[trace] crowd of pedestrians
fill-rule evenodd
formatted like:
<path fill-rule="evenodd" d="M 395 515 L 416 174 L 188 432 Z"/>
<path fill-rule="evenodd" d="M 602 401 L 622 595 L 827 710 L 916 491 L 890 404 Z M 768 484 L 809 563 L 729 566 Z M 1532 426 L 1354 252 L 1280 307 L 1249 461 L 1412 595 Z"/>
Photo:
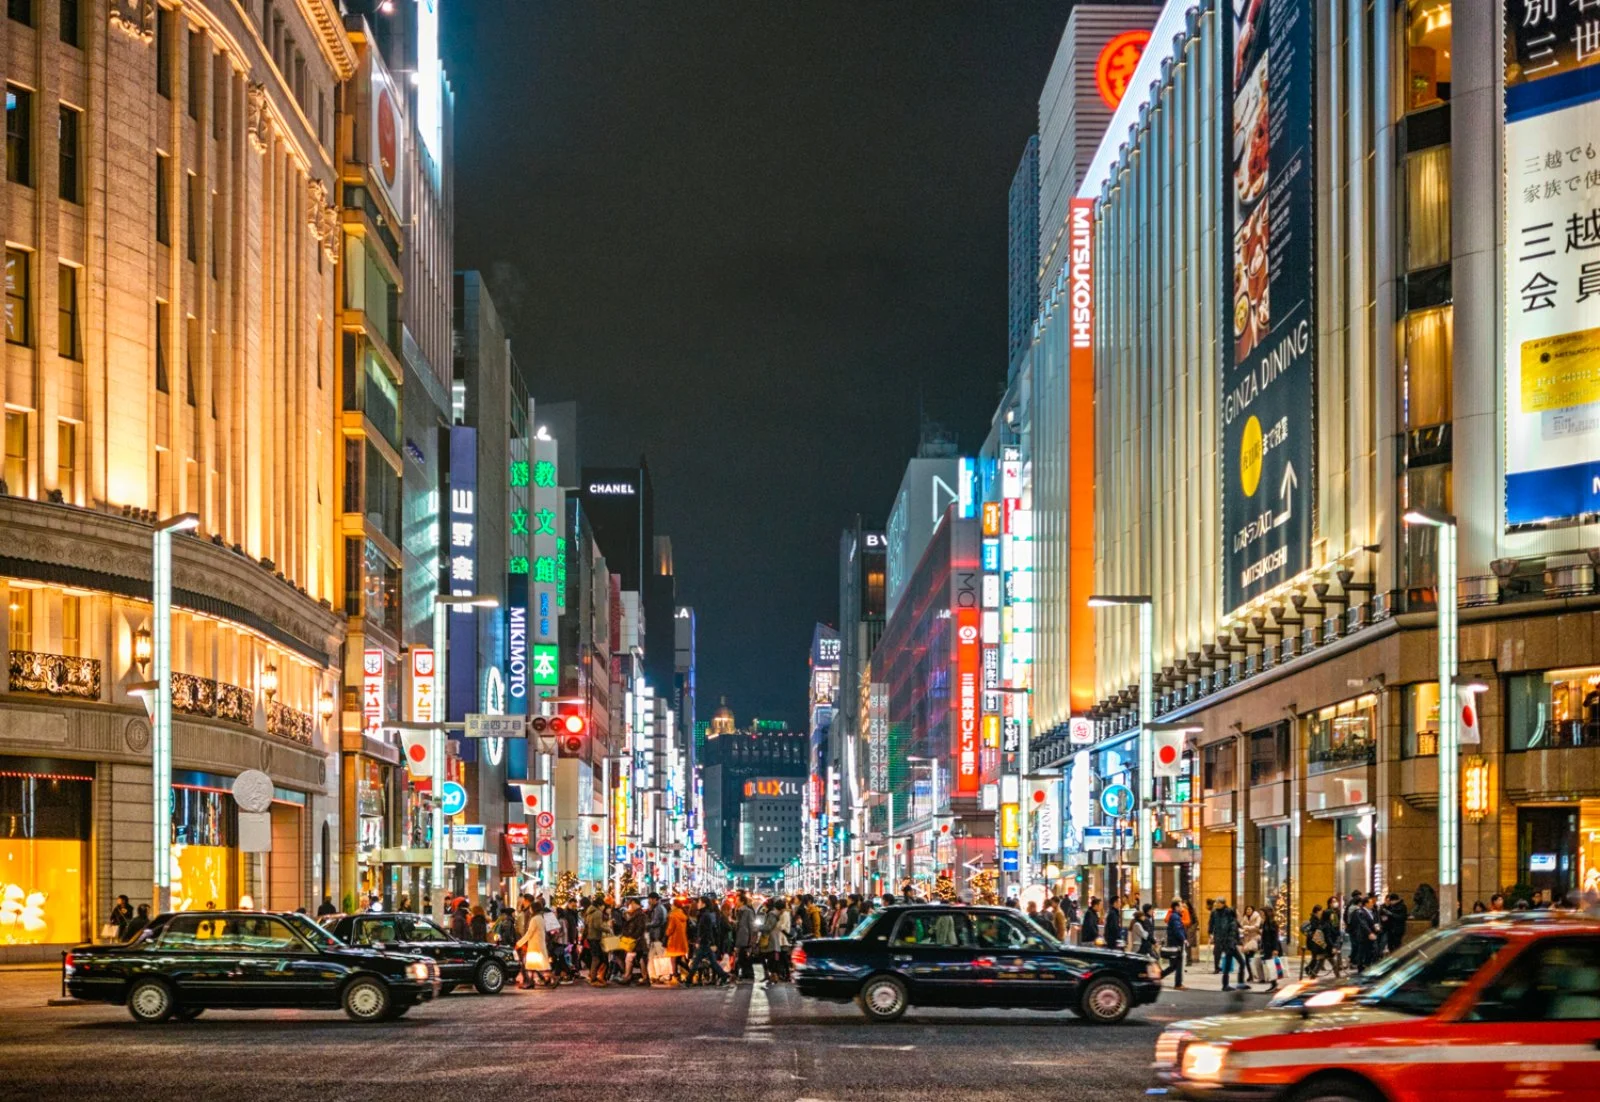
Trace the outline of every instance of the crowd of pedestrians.
<path fill-rule="evenodd" d="M 757 965 L 766 984 L 790 982 L 790 950 L 798 940 L 848 933 L 872 907 L 859 895 L 821 897 L 810 895 L 757 897 L 741 891 L 720 899 L 715 896 L 665 899 L 656 892 L 618 902 L 613 895 L 597 893 L 550 905 L 541 897 L 525 894 L 512 908 L 492 899 L 487 907 L 451 900 L 449 926 L 452 937 L 515 945 L 525 966 L 515 982 L 524 987 L 551 987 L 583 981 L 593 986 L 723 985 L 755 982 Z"/>

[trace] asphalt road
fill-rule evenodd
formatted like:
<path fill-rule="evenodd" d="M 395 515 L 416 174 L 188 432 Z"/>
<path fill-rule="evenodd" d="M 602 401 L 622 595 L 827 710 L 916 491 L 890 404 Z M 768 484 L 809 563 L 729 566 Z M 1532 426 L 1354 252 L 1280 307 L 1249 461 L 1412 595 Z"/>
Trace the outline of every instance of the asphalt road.
<path fill-rule="evenodd" d="M 0 1098 L 81 1101 L 180 1098 L 281 1102 L 369 1099 L 393 1102 L 430 1096 L 463 1102 L 486 1099 L 703 1101 L 721 1099 L 785 1102 L 1014 1101 L 1020 1097 L 1110 1100 L 1143 1098 L 1154 1040 L 1162 1024 L 1226 1008 L 1225 995 L 1204 991 L 1170 992 L 1117 1027 L 1094 1027 L 1066 1014 L 994 1011 L 913 1010 L 898 1024 L 872 1025 L 854 1007 L 804 1000 L 792 988 L 652 989 L 574 986 L 486 997 L 459 993 L 414 1010 L 400 1022 L 373 1026 L 354 1025 L 337 1012 L 210 1012 L 194 1023 L 138 1027 L 121 1007 L 85 1005 L 48 1007 L 45 1000 L 59 994 L 59 976 L 43 972 L 0 972 Z"/>

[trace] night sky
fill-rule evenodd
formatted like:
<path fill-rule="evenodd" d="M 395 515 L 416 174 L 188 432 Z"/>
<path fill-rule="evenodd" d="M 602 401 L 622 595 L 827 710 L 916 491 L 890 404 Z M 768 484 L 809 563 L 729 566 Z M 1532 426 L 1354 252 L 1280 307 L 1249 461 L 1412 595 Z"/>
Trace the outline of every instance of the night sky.
<path fill-rule="evenodd" d="M 814 621 L 836 622 L 838 533 L 856 512 L 881 526 L 918 437 L 918 400 L 970 450 L 981 444 L 1006 373 L 1006 192 L 1026 138 L 1036 129 L 1037 99 L 1071 5 L 1069 0 L 792 0 L 447 1 L 444 52 L 456 95 L 456 266 L 485 271 L 536 401 L 579 400 L 581 459 L 592 466 L 648 459 L 656 485 L 658 531 L 672 536 L 680 600 L 697 608 L 700 718 L 725 694 L 744 722 L 752 713 L 800 723 L 805 710 L 806 658 Z"/>

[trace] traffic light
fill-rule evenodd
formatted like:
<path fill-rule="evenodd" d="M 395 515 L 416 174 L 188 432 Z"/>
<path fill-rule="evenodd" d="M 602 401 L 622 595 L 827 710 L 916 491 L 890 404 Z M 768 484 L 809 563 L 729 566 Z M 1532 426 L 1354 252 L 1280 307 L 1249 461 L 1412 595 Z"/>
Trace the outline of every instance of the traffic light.
<path fill-rule="evenodd" d="M 586 729 L 586 723 L 583 717 L 574 713 L 570 713 L 552 718 L 552 726 L 558 737 L 559 750 L 567 756 L 575 756 L 580 754 L 584 747 L 584 736 Z"/>

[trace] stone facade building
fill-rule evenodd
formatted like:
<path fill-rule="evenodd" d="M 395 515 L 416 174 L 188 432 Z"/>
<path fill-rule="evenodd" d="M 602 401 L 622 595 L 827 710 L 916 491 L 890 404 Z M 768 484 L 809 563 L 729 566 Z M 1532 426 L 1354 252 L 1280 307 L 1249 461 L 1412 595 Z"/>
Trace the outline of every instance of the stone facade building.
<path fill-rule="evenodd" d="M 0 189 L 0 224 L 5 230 L 4 495 L 0 500 L 0 580 L 10 611 L 0 622 L 9 675 L 0 695 L 0 830 L 11 842 L 0 855 L 0 960 L 75 941 L 99 929 L 118 894 L 151 899 L 150 724 L 132 685 L 149 677 L 151 534 L 157 519 L 194 512 L 199 530 L 174 540 L 174 882 L 176 905 L 313 905 L 337 884 L 337 731 L 331 731 L 344 627 L 335 609 L 337 423 L 333 315 L 339 219 L 334 207 L 336 90 L 357 62 L 333 0 L 160 3 L 150 0 L 14 0 L 0 24 L 0 62 L 7 88 L 7 181 Z M 240 854 L 229 782 L 245 768 L 265 769 L 275 781 L 271 854 Z"/>

